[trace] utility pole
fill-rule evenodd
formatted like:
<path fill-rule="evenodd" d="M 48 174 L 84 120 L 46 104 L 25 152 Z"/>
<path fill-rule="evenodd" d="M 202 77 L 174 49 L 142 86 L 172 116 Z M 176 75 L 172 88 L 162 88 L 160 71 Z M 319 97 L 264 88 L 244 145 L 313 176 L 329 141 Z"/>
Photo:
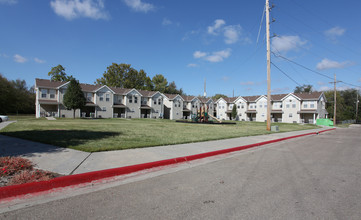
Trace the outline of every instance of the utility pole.
<path fill-rule="evenodd" d="M 334 115 L 333 119 L 334 123 L 334 127 L 336 124 L 336 94 L 337 96 L 336 89 L 336 85 L 338 82 L 342 82 L 340 81 L 336 81 L 336 74 L 334 74 L 334 82 L 329 82 L 334 84 Z"/>
<path fill-rule="evenodd" d="M 359 100 L 358 96 L 359 94 L 359 90 L 357 90 L 357 94 L 356 107 L 356 124 L 358 120 L 358 106 Z"/>
<path fill-rule="evenodd" d="M 266 8 L 265 6 L 266 12 L 266 28 L 267 48 L 267 130 L 270 131 L 271 129 L 271 79 L 270 74 L 271 66 L 270 47 L 270 24 L 269 13 L 270 9 L 269 4 L 269 0 L 266 0 Z"/>

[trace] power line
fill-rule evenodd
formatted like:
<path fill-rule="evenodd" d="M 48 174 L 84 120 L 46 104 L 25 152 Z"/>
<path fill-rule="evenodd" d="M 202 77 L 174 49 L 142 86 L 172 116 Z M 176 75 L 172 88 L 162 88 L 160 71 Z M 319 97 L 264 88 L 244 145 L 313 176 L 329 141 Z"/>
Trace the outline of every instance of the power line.
<path fill-rule="evenodd" d="M 310 71 L 319 75 L 323 76 L 332 80 L 333 80 L 333 78 L 326 75 L 313 70 L 298 63 L 296 63 L 296 62 L 289 59 L 279 54 L 274 54 L 276 53 L 272 52 L 273 55 L 277 57 L 279 57 L 287 61 L 297 65 Z"/>
<path fill-rule="evenodd" d="M 286 73 L 282 70 L 276 65 L 272 62 L 270 63 L 275 67 L 282 73 L 286 76 L 296 84 L 302 87 L 302 85 L 301 85 L 296 81 L 292 78 Z"/>
<path fill-rule="evenodd" d="M 333 80 L 333 78 L 319 72 L 313 70 L 303 65 L 289 59 L 279 54 L 277 54 L 273 52 L 271 53 L 276 57 L 282 58 L 283 59 L 287 61 L 297 65 L 312 72 L 327 78 Z M 361 88 L 361 86 L 356 85 L 342 81 L 340 81 L 341 83 L 355 87 Z"/>

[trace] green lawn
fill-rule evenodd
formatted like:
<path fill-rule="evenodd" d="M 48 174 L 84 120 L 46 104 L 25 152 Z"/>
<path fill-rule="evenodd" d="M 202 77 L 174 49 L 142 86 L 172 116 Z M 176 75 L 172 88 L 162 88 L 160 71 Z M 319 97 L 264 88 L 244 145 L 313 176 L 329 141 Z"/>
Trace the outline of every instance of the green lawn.
<path fill-rule="evenodd" d="M 0 134 L 21 138 L 68 148 L 91 152 L 134 148 L 176 144 L 239 137 L 266 134 L 272 132 L 266 131 L 266 124 L 258 122 L 239 122 L 235 125 L 217 125 L 195 124 L 178 123 L 170 120 L 140 119 L 97 119 L 93 120 L 89 119 L 59 119 L 55 121 L 49 121 L 45 119 L 30 119 L 28 118 L 11 124 L 0 131 Z M 309 125 L 275 123 L 272 125 L 279 125 L 280 132 L 317 128 L 317 126 Z"/>

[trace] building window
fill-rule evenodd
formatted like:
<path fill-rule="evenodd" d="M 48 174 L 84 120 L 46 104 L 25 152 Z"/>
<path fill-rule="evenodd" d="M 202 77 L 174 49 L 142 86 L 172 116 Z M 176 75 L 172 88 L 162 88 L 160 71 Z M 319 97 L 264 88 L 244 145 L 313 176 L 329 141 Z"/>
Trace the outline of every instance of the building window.
<path fill-rule="evenodd" d="M 102 107 L 102 111 L 106 111 L 106 107 Z"/>
<path fill-rule="evenodd" d="M 249 108 L 252 109 L 253 109 L 253 105 L 250 105 Z"/>
<path fill-rule="evenodd" d="M 290 108 L 290 105 L 288 104 L 286 104 L 286 108 Z"/>
<path fill-rule="evenodd" d="M 264 108 L 267 108 L 267 104 L 266 105 L 265 103 Z"/>
<path fill-rule="evenodd" d="M 134 103 L 137 103 L 137 96 L 135 96 L 134 99 Z"/>
<path fill-rule="evenodd" d="M 292 117 L 292 113 L 289 113 L 289 117 Z"/>
<path fill-rule="evenodd" d="M 91 102 L 92 100 L 92 93 L 87 93 L 87 98 L 86 96 L 87 101 Z"/>
<path fill-rule="evenodd" d="M 223 110 L 225 106 L 222 106 L 222 108 Z"/>
<path fill-rule="evenodd" d="M 310 108 L 314 108 L 314 104 L 310 104 Z"/>
<path fill-rule="evenodd" d="M 56 91 L 54 90 L 49 90 L 51 100 L 52 99 L 56 98 L 55 97 L 55 95 Z"/>
<path fill-rule="evenodd" d="M 259 108 L 262 108 L 262 105 L 259 105 Z"/>
<path fill-rule="evenodd" d="M 161 101 L 163 100 L 159 99 L 158 101 L 158 105 L 161 105 Z"/>
<path fill-rule="evenodd" d="M 282 106 L 284 105 L 280 104 L 280 108 L 284 107 Z"/>
<path fill-rule="evenodd" d="M 103 101 L 103 93 L 99 93 L 99 101 Z"/>
<path fill-rule="evenodd" d="M 157 101 L 156 100 L 152 100 L 154 101 L 154 105 L 158 104 L 157 103 Z"/>
<path fill-rule="evenodd" d="M 106 94 L 106 102 L 109 102 L 110 100 L 110 94 Z"/>
<path fill-rule="evenodd" d="M 308 108 L 308 106 L 309 105 L 305 104 L 304 103 L 303 108 Z"/>
<path fill-rule="evenodd" d="M 241 108 L 244 109 L 244 104 L 243 105 L 242 103 Z"/>
<path fill-rule="evenodd" d="M 296 108 L 296 104 L 292 104 L 292 108 Z"/>
<path fill-rule="evenodd" d="M 132 96 L 129 96 L 129 103 L 132 103 L 133 101 Z"/>
<path fill-rule="evenodd" d="M 42 98 L 46 98 L 47 96 L 47 90 L 45 89 L 41 89 L 41 96 Z"/>

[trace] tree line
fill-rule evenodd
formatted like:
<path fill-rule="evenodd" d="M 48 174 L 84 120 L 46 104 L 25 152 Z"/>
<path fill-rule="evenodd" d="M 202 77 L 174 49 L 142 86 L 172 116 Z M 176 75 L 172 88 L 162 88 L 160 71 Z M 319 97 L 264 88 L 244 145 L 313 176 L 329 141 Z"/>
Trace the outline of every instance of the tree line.
<path fill-rule="evenodd" d="M 26 80 L 21 80 L 19 79 L 10 81 L 0 74 L 0 114 L 7 114 L 11 113 L 16 114 L 35 114 L 35 92 L 33 86 L 29 88 L 26 84 Z"/>

